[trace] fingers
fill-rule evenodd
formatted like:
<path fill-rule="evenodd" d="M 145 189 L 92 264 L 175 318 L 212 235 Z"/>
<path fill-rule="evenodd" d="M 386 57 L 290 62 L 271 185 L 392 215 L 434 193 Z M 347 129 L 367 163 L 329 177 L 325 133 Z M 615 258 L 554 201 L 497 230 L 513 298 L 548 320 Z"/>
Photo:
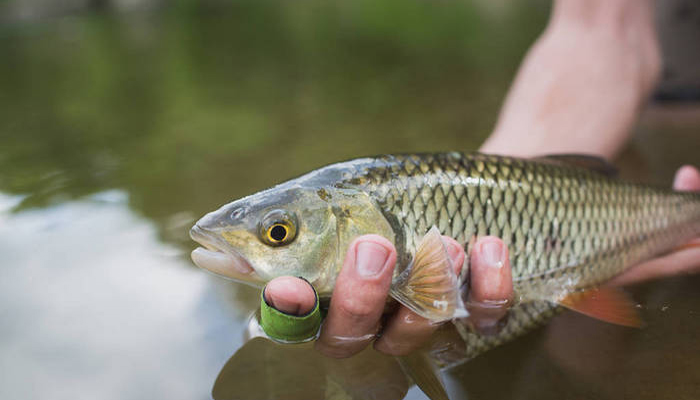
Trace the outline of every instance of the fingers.
<path fill-rule="evenodd" d="M 439 326 L 420 316 L 404 306 L 401 306 L 395 315 L 390 318 L 385 327 L 381 337 L 375 342 L 374 347 L 379 351 L 390 355 L 399 356 L 408 354 L 417 348 L 425 342 Z M 460 272 L 465 259 L 465 253 L 463 247 L 455 240 L 444 235 L 442 238 L 451 262 L 457 275 Z"/>
<path fill-rule="evenodd" d="M 642 263 L 637 265 L 614 278 L 610 283 L 613 285 L 627 285 L 682 274 L 700 273 L 700 240 L 696 239 L 683 249 Z"/>
<path fill-rule="evenodd" d="M 687 165 L 680 168 L 676 173 L 673 185 L 673 189 L 680 191 L 700 191 L 700 172 L 697 168 Z"/>
<path fill-rule="evenodd" d="M 379 326 L 379 321 L 385 305 L 397 256 L 394 246 L 386 239 L 377 235 L 365 235 L 352 242 L 348 249 L 343 267 L 337 279 L 327 316 L 315 348 L 327 356 L 338 358 L 348 357 L 360 351 L 374 338 Z"/>
<path fill-rule="evenodd" d="M 284 313 L 294 315 L 304 315 L 311 311 L 314 306 L 316 301 L 314 292 L 309 283 L 299 278 L 288 276 L 284 276 L 272 280 L 266 285 L 264 295 L 266 302 L 271 306 Z"/>
<path fill-rule="evenodd" d="M 635 266 L 614 278 L 610 283 L 613 285 L 627 285 L 655 279 L 677 275 L 683 273 L 696 273 L 700 272 L 700 239 L 695 239 L 669 254 L 650 260 L 646 261 Z M 676 173 L 673 185 L 674 189 L 680 191 L 700 191 L 700 171 L 694 167 L 687 165 L 680 168 Z"/>
<path fill-rule="evenodd" d="M 464 249 L 462 245 L 454 239 L 448 236 L 443 235 L 442 240 L 445 245 L 447 252 L 454 269 L 456 275 L 459 276 L 463 266 L 466 257 Z"/>
<path fill-rule="evenodd" d="M 471 257 L 470 270 L 471 286 L 467 307 L 470 313 L 470 321 L 476 330 L 483 334 L 493 334 L 497 332 L 500 320 L 506 315 L 509 304 L 512 300 L 513 296 L 512 276 L 507 247 L 501 240 L 495 237 L 488 236 L 479 239 L 475 244 Z"/>
<path fill-rule="evenodd" d="M 500 239 L 493 237 L 485 237 L 478 240 L 472 253 L 470 266 L 471 287 L 469 301 L 467 305 L 471 315 L 469 320 L 481 334 L 493 334 L 497 332 L 499 323 L 505 315 L 513 296 L 512 276 L 507 249 L 505 245 Z M 418 347 L 430 337 L 438 326 L 417 315 L 405 307 L 401 307 L 395 316 L 387 323 L 382 336 L 375 344 L 375 348 L 380 351 L 392 355 L 406 355 Z M 453 239 L 443 236 L 450 258 L 458 273 L 464 261 L 464 249 Z"/>
<path fill-rule="evenodd" d="M 320 352 L 335 358 L 348 357 L 360 351 L 375 338 L 390 286 L 397 252 L 389 241 L 377 235 L 366 235 L 355 240 L 349 247 L 343 268 L 337 280 L 327 317 L 316 347 Z M 468 305 L 471 315 L 470 320 L 477 330 L 486 334 L 495 332 L 499 322 L 507 311 L 508 304 L 512 297 L 512 281 L 507 249 L 501 240 L 493 237 L 485 237 L 476 242 L 471 259 L 471 290 Z M 428 339 L 439 326 L 403 307 L 387 322 L 382 337 L 374 343 L 377 350 L 392 355 L 405 355 L 416 349 Z M 313 307 L 315 300 L 313 290 L 307 282 L 293 277 L 281 277 L 270 281 L 265 290 L 265 298 L 269 304 L 283 312 L 300 315 L 306 313 Z M 442 236 L 447 252 L 456 273 L 460 272 L 465 259 L 464 248 L 452 238 Z"/>

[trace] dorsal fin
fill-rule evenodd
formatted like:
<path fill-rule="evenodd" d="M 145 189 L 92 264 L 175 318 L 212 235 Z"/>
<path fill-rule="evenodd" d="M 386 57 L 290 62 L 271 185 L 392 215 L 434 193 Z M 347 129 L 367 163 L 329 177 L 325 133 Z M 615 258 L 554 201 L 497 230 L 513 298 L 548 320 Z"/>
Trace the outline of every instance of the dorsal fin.
<path fill-rule="evenodd" d="M 600 287 L 572 293 L 561 299 L 556 303 L 572 310 L 593 318 L 610 323 L 630 327 L 642 327 L 642 322 L 637 310 L 635 304 L 626 293 L 619 289 L 611 287 Z"/>
<path fill-rule="evenodd" d="M 562 164 L 590 170 L 594 171 L 609 177 L 613 177 L 617 176 L 618 172 L 617 168 L 608 161 L 601 157 L 593 155 L 581 154 L 554 154 L 537 157 L 536 160 L 553 162 L 558 164 Z"/>
<path fill-rule="evenodd" d="M 391 288 L 391 296 L 416 313 L 434 322 L 441 322 L 449 319 L 469 316 L 459 294 L 459 279 L 455 273 L 439 231 L 434 225 L 424 237 L 419 245 L 411 265 L 397 277 Z"/>

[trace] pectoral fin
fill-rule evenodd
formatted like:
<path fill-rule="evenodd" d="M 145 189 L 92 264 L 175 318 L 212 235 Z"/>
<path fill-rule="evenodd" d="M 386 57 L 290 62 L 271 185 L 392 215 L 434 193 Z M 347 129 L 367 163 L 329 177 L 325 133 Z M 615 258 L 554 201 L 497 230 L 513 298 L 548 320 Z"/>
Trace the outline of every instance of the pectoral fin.
<path fill-rule="evenodd" d="M 608 287 L 599 287 L 580 292 L 572 293 L 561 299 L 557 303 L 567 308 L 593 318 L 610 323 L 625 326 L 638 328 L 642 326 L 642 321 L 639 315 L 635 304 L 629 296 L 619 289 Z"/>
<path fill-rule="evenodd" d="M 439 231 L 436 227 L 432 227 L 421 242 L 411 265 L 396 279 L 391 288 L 391 295 L 405 306 L 423 317 L 435 322 L 440 322 L 454 318 L 464 317 L 468 316 L 459 292 L 459 279 L 455 273 Z"/>
<path fill-rule="evenodd" d="M 407 356 L 397 357 L 400 365 L 404 372 L 413 379 L 414 383 L 432 400 L 450 400 L 445 390 L 444 385 L 441 379 L 439 370 L 435 367 L 429 358 L 425 353 L 415 352 Z"/>

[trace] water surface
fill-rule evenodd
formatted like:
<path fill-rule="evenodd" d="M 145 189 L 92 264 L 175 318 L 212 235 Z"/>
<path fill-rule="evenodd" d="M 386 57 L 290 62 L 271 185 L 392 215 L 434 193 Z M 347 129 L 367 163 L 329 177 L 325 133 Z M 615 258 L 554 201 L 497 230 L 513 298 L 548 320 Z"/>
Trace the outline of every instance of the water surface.
<path fill-rule="evenodd" d="M 184 2 L 178 7 L 123 14 L 91 12 L 23 22 L 6 22 L 0 28 L 0 197 L 0 398 L 208 399 L 219 371 L 243 344 L 247 316 L 257 307 L 258 291 L 196 270 L 187 255 L 194 246 L 186 232 L 197 217 L 221 204 L 333 161 L 380 153 L 475 149 L 488 133 L 518 62 L 547 20 L 547 3 L 523 2 L 508 8 L 489 2 L 359 2 L 348 4 L 309 1 L 293 5 L 280 2 L 218 4 Z M 570 314 L 560 316 L 548 326 L 447 373 L 444 378 L 455 398 L 508 399 L 694 398 L 700 390 L 700 297 L 698 277 L 680 277 L 631 288 L 649 325 L 643 330 L 620 329 Z M 395 398 L 408 390 L 407 399 L 425 398 L 409 384 L 392 359 L 367 352 L 354 361 L 336 362 L 321 359 L 310 350 L 278 350 L 265 346 L 248 347 L 221 390 L 262 393 L 295 381 L 297 391 L 276 391 L 276 398 Z M 697 107 L 653 106 L 646 111 L 630 147 L 620 159 L 623 176 L 667 185 L 679 164 L 698 162 L 700 115 Z M 282 366 L 264 377 L 265 364 Z M 297 369 L 303 363 L 311 368 L 305 376 Z"/>

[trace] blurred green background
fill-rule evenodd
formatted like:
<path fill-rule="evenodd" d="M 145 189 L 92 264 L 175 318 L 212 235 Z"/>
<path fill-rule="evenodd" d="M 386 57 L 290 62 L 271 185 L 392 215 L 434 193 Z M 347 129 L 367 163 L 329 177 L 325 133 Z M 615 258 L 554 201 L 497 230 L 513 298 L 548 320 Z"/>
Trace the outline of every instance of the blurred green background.
<path fill-rule="evenodd" d="M 205 275 L 190 264 L 187 230 L 199 216 L 226 202 L 335 161 L 381 153 L 477 149 L 495 122 L 500 104 L 521 59 L 548 21 L 549 1 L 319 1 L 264 1 L 6 0 L 0 3 L 0 295 L 2 370 L 13 371 L 0 378 L 0 398 L 208 398 L 214 379 L 228 357 L 241 346 L 247 313 L 256 307 L 257 291 Z M 542 354 L 544 333 L 540 331 L 454 372 L 448 380 L 456 397 L 491 398 L 544 398 L 597 398 L 618 397 L 621 388 L 600 377 L 578 379 Z M 626 369 L 619 373 L 621 383 L 671 370 L 675 378 L 665 385 L 654 379 L 633 394 L 673 395 L 674 400 L 698 392 L 700 379 L 681 362 L 654 369 L 654 359 L 688 351 L 689 333 L 672 336 L 675 351 L 659 345 L 675 326 L 699 326 L 697 279 L 638 289 L 653 325 L 623 355 L 643 358 L 640 349 L 659 349 L 643 362 L 650 370 Z M 619 160 L 624 176 L 666 184 L 679 164 L 697 162 L 699 114 L 695 106 L 655 107 L 646 111 L 627 152 Z M 356 398 L 341 391 L 327 398 Z M 675 314 L 659 309 L 673 302 Z M 407 398 L 423 398 L 414 387 Z M 599 333 L 617 329 L 593 325 Z M 494 381 L 503 372 L 509 383 Z"/>
<path fill-rule="evenodd" d="M 130 192 L 131 207 L 157 220 L 182 210 L 206 211 L 216 205 L 330 162 L 375 153 L 477 148 L 495 120 L 497 109 L 520 58 L 546 22 L 547 3 L 517 3 L 506 12 L 493 5 L 463 2 L 387 1 L 330 2 L 324 1 L 282 2 L 277 1 L 187 2 L 150 12 L 121 14 L 90 12 L 46 21 L 4 25 L 0 42 L 2 98 L 0 120 L 3 147 L 0 151 L 1 191 L 28 194 L 21 207 L 41 206 L 56 200 L 75 198 L 100 190 L 119 188 Z"/>

